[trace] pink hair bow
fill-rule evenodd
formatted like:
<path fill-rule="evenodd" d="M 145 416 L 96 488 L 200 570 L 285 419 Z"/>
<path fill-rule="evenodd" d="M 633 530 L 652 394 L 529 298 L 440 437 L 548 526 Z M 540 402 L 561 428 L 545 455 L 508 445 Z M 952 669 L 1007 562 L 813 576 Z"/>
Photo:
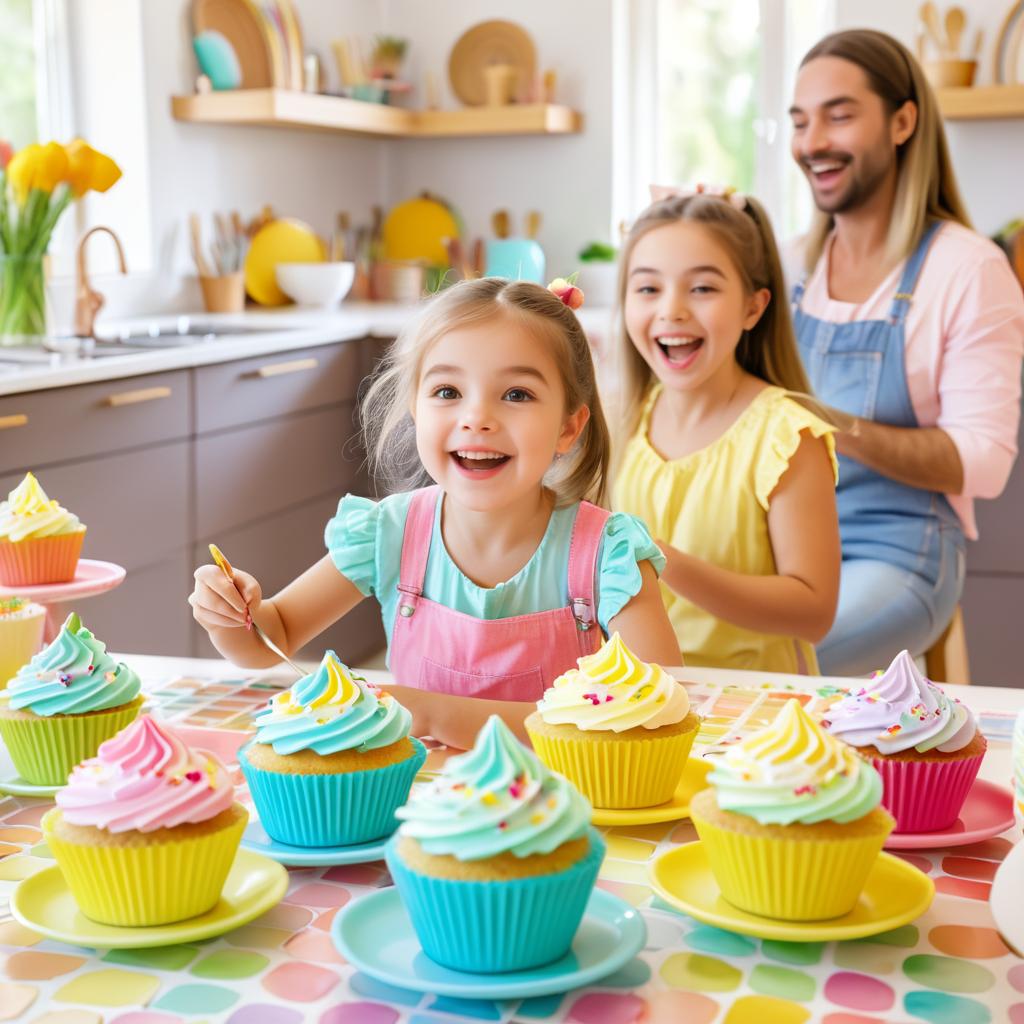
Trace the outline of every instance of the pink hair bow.
<path fill-rule="evenodd" d="M 652 203 L 669 198 L 686 198 L 700 194 L 723 198 L 738 210 L 745 211 L 747 207 L 747 196 L 731 186 L 710 185 L 699 183 L 694 186 L 665 186 L 653 184 L 649 186 Z"/>

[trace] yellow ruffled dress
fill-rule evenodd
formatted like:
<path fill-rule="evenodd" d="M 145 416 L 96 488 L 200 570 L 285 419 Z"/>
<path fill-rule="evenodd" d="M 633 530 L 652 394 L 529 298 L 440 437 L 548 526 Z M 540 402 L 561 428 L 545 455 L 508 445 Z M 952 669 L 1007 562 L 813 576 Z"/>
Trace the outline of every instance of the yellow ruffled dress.
<path fill-rule="evenodd" d="M 835 474 L 839 475 L 831 426 L 790 397 L 783 388 L 770 386 L 761 391 L 725 433 L 712 444 L 683 458 L 668 461 L 649 443 L 649 417 L 662 386 L 654 386 L 644 406 L 637 431 L 627 444 L 614 488 L 614 507 L 644 519 L 652 536 L 694 556 L 729 570 L 752 575 L 774 575 L 777 571 L 769 536 L 767 516 L 771 495 L 799 446 L 802 430 L 825 441 Z M 813 646 L 797 638 L 759 633 L 719 619 L 661 584 L 662 594 L 686 664 L 691 665 L 792 673 L 819 673 Z"/>

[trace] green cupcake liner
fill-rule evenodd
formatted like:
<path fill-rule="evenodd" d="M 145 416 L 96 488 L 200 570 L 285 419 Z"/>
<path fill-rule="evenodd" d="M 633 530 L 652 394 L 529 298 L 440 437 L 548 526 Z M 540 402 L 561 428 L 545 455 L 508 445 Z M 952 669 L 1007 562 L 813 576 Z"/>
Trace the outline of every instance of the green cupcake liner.
<path fill-rule="evenodd" d="M 13 717 L 0 716 L 0 735 L 7 747 L 15 767 L 22 779 L 31 784 L 45 786 L 64 786 L 73 768 L 86 759 L 95 755 L 100 745 L 131 723 L 137 717 L 144 699 L 139 695 L 129 703 L 113 708 L 82 715 L 68 715 Z"/>

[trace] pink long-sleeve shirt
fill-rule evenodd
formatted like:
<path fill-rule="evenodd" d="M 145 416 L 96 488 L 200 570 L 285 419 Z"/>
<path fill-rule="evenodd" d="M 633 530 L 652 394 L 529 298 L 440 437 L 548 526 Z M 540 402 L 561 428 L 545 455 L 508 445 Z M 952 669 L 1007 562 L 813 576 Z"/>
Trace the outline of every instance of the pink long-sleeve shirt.
<path fill-rule="evenodd" d="M 1004 254 L 993 242 L 952 221 L 943 225 L 934 238 L 920 275 L 906 321 L 905 364 L 910 401 L 920 426 L 945 429 L 957 447 L 963 466 L 963 493 L 947 496 L 969 538 L 977 539 L 974 498 L 996 498 L 1006 485 L 1016 456 L 1024 349 L 1024 294 Z M 813 273 L 808 278 L 801 308 L 809 315 L 833 323 L 887 318 L 904 266 L 900 263 L 867 300 L 859 304 L 834 300 L 828 293 L 831 236 Z"/>

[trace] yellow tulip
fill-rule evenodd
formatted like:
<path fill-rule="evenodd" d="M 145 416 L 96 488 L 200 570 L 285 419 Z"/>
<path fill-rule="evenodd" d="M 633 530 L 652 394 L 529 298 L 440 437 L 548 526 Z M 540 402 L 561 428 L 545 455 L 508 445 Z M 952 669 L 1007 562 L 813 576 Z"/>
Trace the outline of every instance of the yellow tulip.
<path fill-rule="evenodd" d="M 13 156 L 7 168 L 7 177 L 13 187 L 18 203 L 23 205 L 31 189 L 38 189 L 47 194 L 51 193 L 57 185 L 66 180 L 69 163 L 64 147 L 53 141 L 44 145 L 34 143 L 25 147 Z"/>
<path fill-rule="evenodd" d="M 88 191 L 105 192 L 121 177 L 122 172 L 115 162 L 108 156 L 95 150 L 81 139 L 75 139 L 66 148 L 69 165 L 66 179 L 72 191 L 77 197 Z"/>

